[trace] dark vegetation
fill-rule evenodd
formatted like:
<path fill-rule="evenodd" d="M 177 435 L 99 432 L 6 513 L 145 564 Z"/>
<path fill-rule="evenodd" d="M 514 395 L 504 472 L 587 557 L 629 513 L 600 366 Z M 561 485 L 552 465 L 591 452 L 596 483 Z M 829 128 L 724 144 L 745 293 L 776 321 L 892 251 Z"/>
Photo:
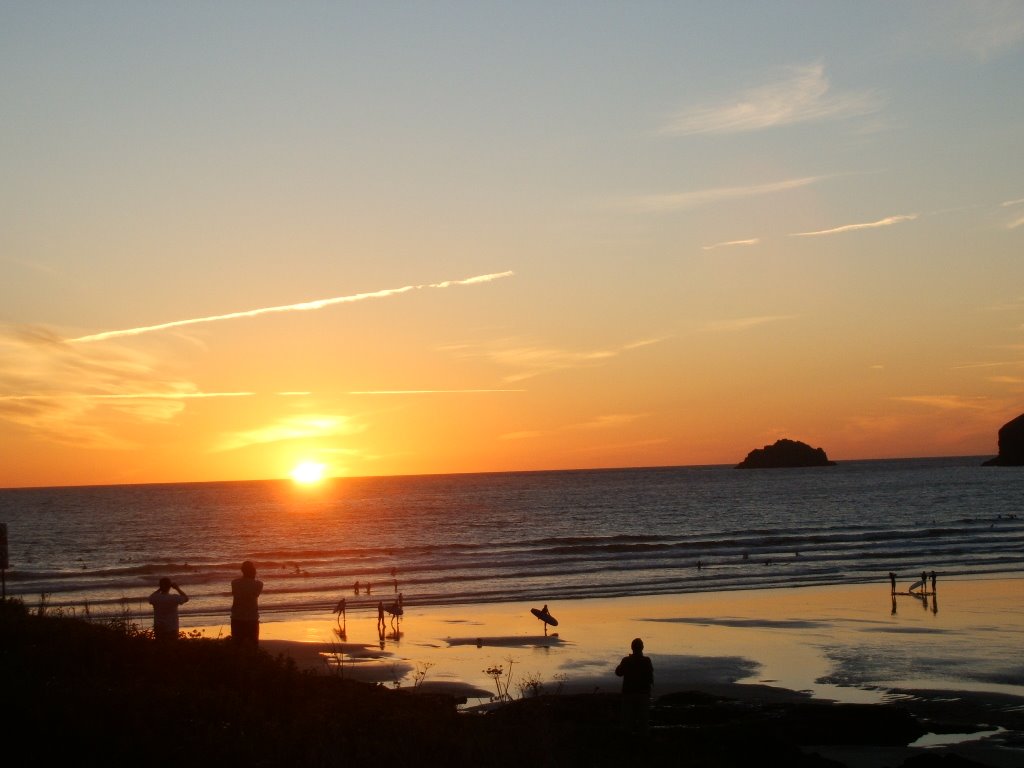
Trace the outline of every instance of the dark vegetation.
<path fill-rule="evenodd" d="M 708 766 L 784 765 L 793 767 L 842 765 L 818 756 L 807 743 L 905 745 L 925 731 L 919 722 L 903 709 L 877 705 L 751 704 L 689 691 L 660 698 L 651 711 L 652 730 L 645 739 L 618 730 L 619 700 L 615 694 L 540 695 L 509 702 L 485 714 L 459 713 L 454 697 L 359 683 L 336 675 L 301 672 L 289 660 L 258 650 L 242 651 L 226 640 L 194 637 L 160 645 L 130 620 L 101 623 L 29 610 L 19 601 L 0 602 L 0 676 L 3 691 L 5 749 L 42 764 L 74 759 L 76 765 L 357 766 L 381 763 L 408 766 L 623 766 L 645 764 Z M 914 762 L 918 765 L 975 765 L 979 763 Z"/>

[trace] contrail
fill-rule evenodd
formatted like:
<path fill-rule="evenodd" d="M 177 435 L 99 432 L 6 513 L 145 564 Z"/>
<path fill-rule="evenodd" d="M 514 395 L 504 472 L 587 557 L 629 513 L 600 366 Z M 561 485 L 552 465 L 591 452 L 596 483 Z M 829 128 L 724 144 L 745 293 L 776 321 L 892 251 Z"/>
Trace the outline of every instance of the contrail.
<path fill-rule="evenodd" d="M 123 336 L 133 336 L 183 326 L 227 320 L 253 317 L 265 314 L 284 312 L 317 310 L 332 305 L 356 302 L 369 299 L 383 298 L 428 288 L 446 288 L 459 285 L 470 285 L 488 282 L 513 275 L 512 270 L 472 277 L 460 280 L 451 280 L 430 284 L 413 285 L 339 297 L 335 297 L 293 304 L 261 308 L 218 315 L 174 321 L 160 324 L 105 332 L 69 339 L 68 343 L 78 343 L 100 341 Z"/>

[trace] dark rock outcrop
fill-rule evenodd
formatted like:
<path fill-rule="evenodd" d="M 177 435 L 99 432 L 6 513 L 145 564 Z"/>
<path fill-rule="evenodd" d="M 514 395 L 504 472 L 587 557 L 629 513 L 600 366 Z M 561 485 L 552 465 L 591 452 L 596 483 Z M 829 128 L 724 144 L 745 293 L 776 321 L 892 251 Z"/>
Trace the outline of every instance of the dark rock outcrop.
<path fill-rule="evenodd" d="M 1024 466 L 1024 413 L 1002 426 L 998 432 L 998 455 L 994 458 L 984 462 L 982 466 Z"/>
<path fill-rule="evenodd" d="M 744 469 L 751 468 L 782 468 L 803 467 L 834 466 L 835 462 L 829 460 L 823 448 L 814 448 L 802 442 L 785 439 L 780 439 L 772 445 L 759 449 L 752 450 L 747 456 L 736 468 Z"/>

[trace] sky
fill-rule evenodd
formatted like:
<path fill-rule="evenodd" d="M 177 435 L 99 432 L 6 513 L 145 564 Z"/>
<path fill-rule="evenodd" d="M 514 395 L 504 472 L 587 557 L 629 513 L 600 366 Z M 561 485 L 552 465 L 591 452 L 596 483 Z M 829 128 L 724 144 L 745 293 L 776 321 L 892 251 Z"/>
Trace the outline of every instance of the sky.
<path fill-rule="evenodd" d="M 630 2 L 14 2 L 2 0 L 0 15 L 0 487 L 237 480 L 287 477 L 304 461 L 335 477 L 613 467 L 736 464 L 751 451 L 786 437 L 823 448 L 831 460 L 996 454 L 998 428 L 1024 410 L 1024 2 L 993 0 Z"/>

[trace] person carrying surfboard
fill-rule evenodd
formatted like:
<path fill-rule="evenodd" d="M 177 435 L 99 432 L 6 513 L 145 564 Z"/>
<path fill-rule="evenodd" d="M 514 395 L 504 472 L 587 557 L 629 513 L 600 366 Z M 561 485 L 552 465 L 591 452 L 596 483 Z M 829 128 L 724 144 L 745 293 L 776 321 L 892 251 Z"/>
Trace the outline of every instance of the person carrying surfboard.
<path fill-rule="evenodd" d="M 653 681 L 653 665 L 651 659 L 643 654 L 644 644 L 641 638 L 635 638 L 631 644 L 631 654 L 622 658 L 615 670 L 616 675 L 623 678 L 622 689 L 622 714 L 623 726 L 633 734 L 645 735 L 648 729 L 650 698 Z"/>

